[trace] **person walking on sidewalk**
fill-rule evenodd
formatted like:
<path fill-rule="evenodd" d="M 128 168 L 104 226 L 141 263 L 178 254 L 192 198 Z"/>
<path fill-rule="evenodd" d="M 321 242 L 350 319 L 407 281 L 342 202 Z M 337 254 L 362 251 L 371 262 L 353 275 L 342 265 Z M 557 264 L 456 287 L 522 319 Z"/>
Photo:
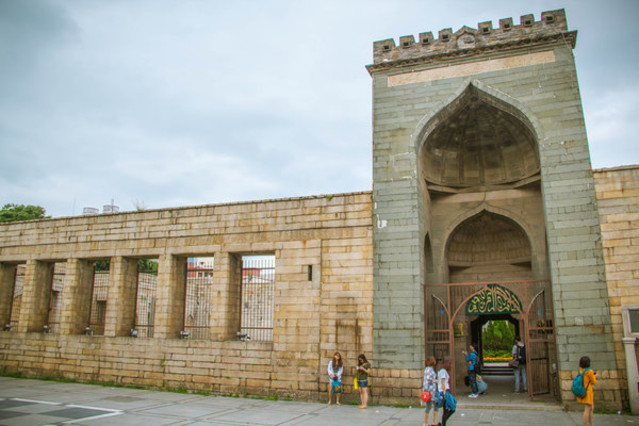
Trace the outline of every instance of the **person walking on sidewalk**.
<path fill-rule="evenodd" d="M 366 358 L 365 354 L 360 354 L 358 357 L 358 364 L 356 368 L 357 372 L 357 379 L 358 387 L 360 392 L 361 404 L 358 408 L 362 409 L 366 409 L 367 407 L 369 397 L 368 390 L 368 380 L 371 370 L 371 365 Z"/>
<path fill-rule="evenodd" d="M 432 400 L 425 402 L 424 426 L 429 426 L 428 420 L 430 411 L 434 412 L 433 413 L 431 426 L 436 426 L 438 417 L 439 410 L 435 405 L 433 399 L 437 390 L 437 375 L 435 372 L 436 359 L 432 355 L 426 358 L 423 383 L 423 392 L 430 392 Z"/>
<path fill-rule="evenodd" d="M 451 371 L 452 365 L 451 359 L 447 355 L 442 362 L 437 376 L 438 384 L 438 391 L 443 393 L 444 401 L 446 401 L 446 395 L 450 390 L 450 378 L 449 371 Z M 442 426 L 446 426 L 448 419 L 454 412 L 454 411 L 449 410 L 445 402 L 443 406 Z"/>
<path fill-rule="evenodd" d="M 517 361 L 517 366 L 513 368 L 515 379 L 515 393 L 519 393 L 521 388 L 520 386 L 520 382 L 523 381 L 523 391 L 528 392 L 527 385 L 526 358 L 526 350 L 525 346 L 518 335 L 515 338 L 515 343 L 512 350 L 512 354 L 513 360 Z"/>
<path fill-rule="evenodd" d="M 336 401 L 336 405 L 340 406 L 341 387 L 342 378 L 343 370 L 343 364 L 341 354 L 337 351 L 329 362 L 327 370 L 330 382 L 328 390 L 328 405 L 331 405 L 332 399 L 333 389 L 339 389 L 340 392 L 335 392 Z"/>
<path fill-rule="evenodd" d="M 582 375 L 583 385 L 587 392 L 582 396 L 577 398 L 577 402 L 584 404 L 583 422 L 582 422 L 583 426 L 593 426 L 594 394 L 593 386 L 597 383 L 596 373 L 590 368 L 590 358 L 587 356 L 583 356 L 579 362 L 579 374 Z"/>
<path fill-rule="evenodd" d="M 469 345 L 470 353 L 469 355 L 466 351 L 462 351 L 462 353 L 465 357 L 466 361 L 468 364 L 468 375 L 470 383 L 471 390 L 471 394 L 468 394 L 469 398 L 478 398 L 478 391 L 476 373 L 476 367 L 478 360 L 478 354 L 475 348 L 474 344 Z"/>

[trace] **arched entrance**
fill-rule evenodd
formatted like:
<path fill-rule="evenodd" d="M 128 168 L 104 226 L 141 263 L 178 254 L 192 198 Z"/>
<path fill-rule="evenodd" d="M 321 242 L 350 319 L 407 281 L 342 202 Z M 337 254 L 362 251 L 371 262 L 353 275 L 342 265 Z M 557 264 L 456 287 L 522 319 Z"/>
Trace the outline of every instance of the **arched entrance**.
<path fill-rule="evenodd" d="M 426 355 L 434 355 L 439 359 L 450 355 L 454 361 L 454 371 L 465 370 L 465 363 L 459 353 L 478 337 L 478 330 L 487 318 L 504 318 L 515 324 L 527 347 L 529 393 L 530 397 L 544 394 L 557 395 L 555 370 L 556 366 L 551 288 L 545 237 L 546 228 L 541 185 L 538 134 L 533 120 L 507 96 L 479 83 L 472 83 L 459 91 L 458 95 L 433 115 L 425 118 L 415 132 L 419 159 L 418 174 L 421 178 L 422 199 L 427 207 L 423 219 L 426 238 L 424 246 L 424 305 Z M 466 311 L 474 302 L 494 303 L 493 310 Z M 498 304 L 510 307 L 504 311 Z"/>
<path fill-rule="evenodd" d="M 484 351 L 485 347 L 483 339 L 484 334 L 483 331 L 486 324 L 492 321 L 506 321 L 513 325 L 513 332 L 511 337 L 520 336 L 524 330 L 520 330 L 520 320 L 523 307 L 518 297 L 508 289 L 497 284 L 489 284 L 486 290 L 476 294 L 466 303 L 465 314 L 469 324 L 470 336 L 470 342 L 476 345 L 476 348 L 480 355 L 482 360 L 486 359 Z"/>
<path fill-rule="evenodd" d="M 426 342 L 425 353 L 441 359 L 449 355 L 453 360 L 453 370 L 451 376 L 457 379 L 453 381 L 454 385 L 465 372 L 465 361 L 459 352 L 473 341 L 473 328 L 483 321 L 477 318 L 485 315 L 489 317 L 502 316 L 519 323 L 519 330 L 523 331 L 522 336 L 527 346 L 527 362 L 528 394 L 531 399 L 539 395 L 558 396 L 556 368 L 556 357 L 551 290 L 549 281 L 530 280 L 526 281 L 453 283 L 425 286 L 425 318 Z"/>

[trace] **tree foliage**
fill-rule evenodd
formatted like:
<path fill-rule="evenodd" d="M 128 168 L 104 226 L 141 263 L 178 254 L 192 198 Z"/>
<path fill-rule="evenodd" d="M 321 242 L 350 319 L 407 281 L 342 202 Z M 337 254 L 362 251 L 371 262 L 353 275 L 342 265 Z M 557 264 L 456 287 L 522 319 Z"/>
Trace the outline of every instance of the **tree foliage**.
<path fill-rule="evenodd" d="M 498 321 L 489 321 L 483 332 L 483 343 L 484 349 L 491 350 L 510 350 L 514 344 L 515 332 L 514 325 L 505 320 L 500 320 Z"/>
<path fill-rule="evenodd" d="M 150 259 L 139 259 L 139 273 L 146 273 L 150 274 L 157 275 L 159 265 L 157 261 Z M 110 267 L 110 260 L 97 260 L 95 264 L 96 271 L 109 271 Z"/>
<path fill-rule="evenodd" d="M 43 207 L 31 205 L 21 205 L 9 203 L 4 205 L 0 211 L 0 222 L 8 222 L 29 220 L 45 218 L 46 211 Z"/>

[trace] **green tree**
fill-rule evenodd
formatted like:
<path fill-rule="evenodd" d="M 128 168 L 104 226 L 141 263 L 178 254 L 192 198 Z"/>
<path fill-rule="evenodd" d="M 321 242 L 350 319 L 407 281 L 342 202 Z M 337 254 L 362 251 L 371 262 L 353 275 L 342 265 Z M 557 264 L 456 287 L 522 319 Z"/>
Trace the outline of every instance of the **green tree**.
<path fill-rule="evenodd" d="M 484 348 L 488 350 L 509 350 L 514 343 L 515 332 L 514 327 L 512 324 L 505 320 L 501 320 L 497 321 L 490 321 L 483 332 L 483 340 Z"/>
<path fill-rule="evenodd" d="M 152 259 L 139 259 L 139 272 L 157 275 L 159 265 L 157 261 Z M 109 271 L 110 267 L 110 260 L 106 259 L 102 260 L 96 260 L 95 265 L 97 271 Z"/>
<path fill-rule="evenodd" d="M 8 222 L 29 220 L 46 218 L 45 214 L 46 212 L 43 207 L 31 205 L 21 205 L 9 203 L 4 205 L 0 211 L 0 222 Z"/>
<path fill-rule="evenodd" d="M 142 273 L 146 273 L 150 274 L 157 275 L 158 271 L 158 266 L 159 266 L 157 261 L 150 259 L 141 259 L 139 263 L 139 272 Z"/>

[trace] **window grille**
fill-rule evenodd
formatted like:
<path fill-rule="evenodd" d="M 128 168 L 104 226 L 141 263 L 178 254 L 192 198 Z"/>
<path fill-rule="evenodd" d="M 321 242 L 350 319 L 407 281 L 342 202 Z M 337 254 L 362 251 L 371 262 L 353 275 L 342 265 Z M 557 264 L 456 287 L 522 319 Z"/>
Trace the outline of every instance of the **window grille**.
<path fill-rule="evenodd" d="M 22 296 L 24 287 L 24 283 L 26 268 L 26 264 L 19 264 L 16 268 L 13 290 L 11 305 L 10 318 L 9 324 L 10 324 L 12 328 L 18 325 L 21 307 Z"/>
<path fill-rule="evenodd" d="M 94 268 L 94 272 L 92 288 L 92 293 L 89 326 L 94 335 L 104 335 L 108 288 L 110 262 L 108 261 L 98 261 Z"/>
<path fill-rule="evenodd" d="M 53 267 L 50 290 L 49 309 L 47 322 L 50 332 L 54 333 L 58 331 L 60 320 L 61 312 L 62 294 L 66 272 L 66 262 L 58 262 L 53 264 Z"/>
<path fill-rule="evenodd" d="M 239 336 L 242 340 L 265 341 L 273 341 L 273 322 L 275 275 L 275 256 L 242 256 L 241 285 L 241 319 Z"/>
<path fill-rule="evenodd" d="M 188 258 L 186 266 L 186 277 L 184 327 L 184 331 L 189 331 L 191 339 L 206 340 L 210 339 L 210 321 L 211 299 L 214 265 L 214 257 L 195 257 L 193 258 Z"/>
<path fill-rule="evenodd" d="M 138 332 L 137 337 L 153 337 L 157 283 L 157 278 L 158 264 L 156 259 L 141 259 L 138 264 L 138 271 L 136 297 L 135 323 L 134 327 Z"/>

